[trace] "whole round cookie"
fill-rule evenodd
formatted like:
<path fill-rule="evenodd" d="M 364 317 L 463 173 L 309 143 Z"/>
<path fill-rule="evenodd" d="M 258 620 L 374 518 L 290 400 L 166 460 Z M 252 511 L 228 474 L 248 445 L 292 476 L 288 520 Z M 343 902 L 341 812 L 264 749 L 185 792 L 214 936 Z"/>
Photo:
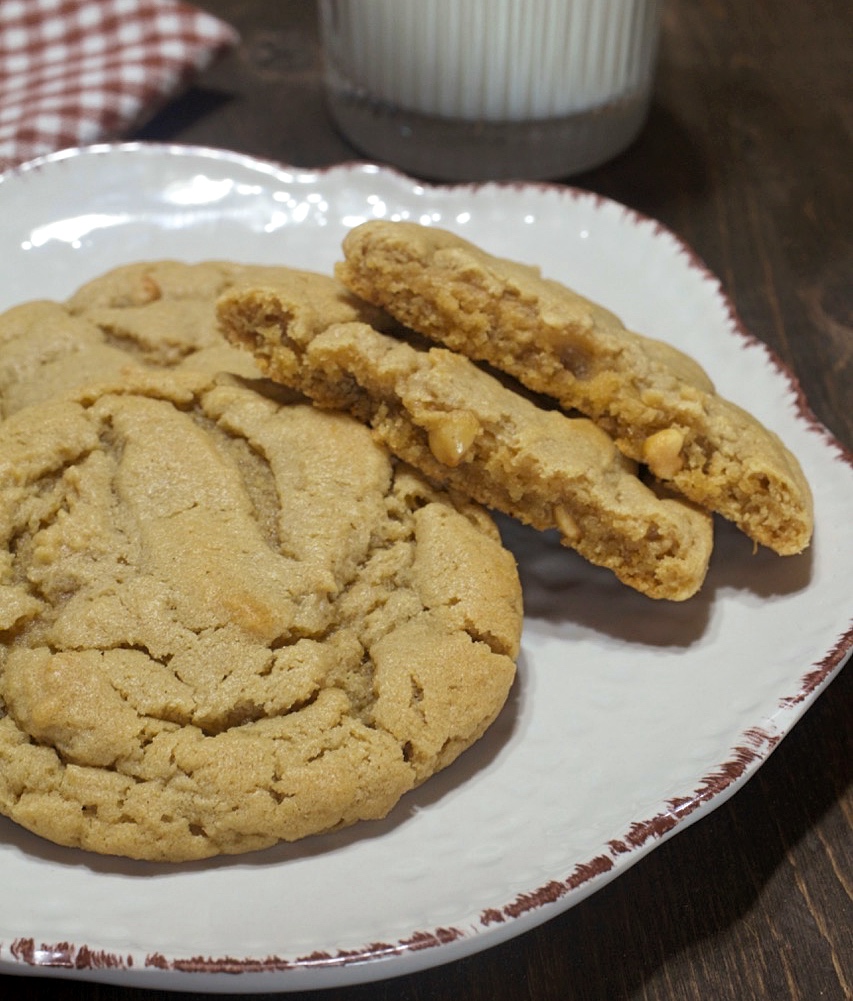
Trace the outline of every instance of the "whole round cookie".
<path fill-rule="evenodd" d="M 65 399 L 19 410 L 0 424 L 0 811 L 31 831 L 64 845 L 140 859 L 177 861 L 244 852 L 387 814 L 403 794 L 446 765 L 482 735 L 504 704 L 513 680 L 521 630 L 521 594 L 515 563 L 483 508 L 435 489 L 373 441 L 369 430 L 348 416 L 275 401 L 229 377 L 187 372 L 140 372 Z"/>

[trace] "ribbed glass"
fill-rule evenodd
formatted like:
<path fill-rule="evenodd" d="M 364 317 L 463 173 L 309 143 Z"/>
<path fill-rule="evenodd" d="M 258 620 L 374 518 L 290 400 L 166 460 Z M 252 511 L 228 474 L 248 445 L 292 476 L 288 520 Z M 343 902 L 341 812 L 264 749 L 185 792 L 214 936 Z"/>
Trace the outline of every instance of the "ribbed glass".
<path fill-rule="evenodd" d="M 600 119 L 593 130 L 601 135 L 578 161 L 585 167 L 590 158 L 607 159 L 608 142 L 615 152 L 634 136 L 645 116 L 656 57 L 659 17 L 659 0 L 320 0 L 320 12 L 330 104 L 340 127 L 359 148 L 395 162 L 394 152 L 378 133 L 383 125 L 389 131 L 388 142 L 402 142 L 403 166 L 421 137 L 424 144 L 446 141 L 453 123 L 461 125 L 460 141 L 503 146 L 502 164 L 483 163 L 483 176 L 507 176 L 514 127 L 520 142 L 535 122 L 536 142 L 542 143 L 549 124 L 555 125 L 557 141 L 566 145 L 566 122 L 573 122 L 585 136 L 584 115 Z M 556 168 L 559 175 L 577 169 L 565 150 Z M 432 159 L 442 160 L 442 150 L 435 150 Z M 429 136 L 431 119 L 436 122 L 434 135 Z"/>

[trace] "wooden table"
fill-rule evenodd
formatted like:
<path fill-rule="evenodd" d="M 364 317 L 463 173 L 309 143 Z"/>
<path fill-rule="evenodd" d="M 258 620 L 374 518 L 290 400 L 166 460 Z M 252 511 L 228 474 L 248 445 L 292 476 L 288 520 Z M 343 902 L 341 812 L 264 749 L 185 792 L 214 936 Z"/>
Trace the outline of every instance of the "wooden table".
<path fill-rule="evenodd" d="M 737 0 L 667 0 L 656 94 L 648 125 L 633 148 L 606 166 L 570 180 L 660 220 L 688 242 L 722 281 L 746 326 L 770 345 L 795 371 L 817 416 L 849 447 L 853 446 L 853 331 L 851 327 L 851 66 L 853 7 L 847 0 L 742 3 Z M 837 1001 L 853 996 L 853 797 L 850 792 L 852 675 L 848 669 L 833 682 L 750 782 L 708 817 L 668 841 L 587 901 L 528 934 L 461 962 L 373 985 L 286 996 L 294 1001 L 524 1001 L 735 1001 L 791 999 Z M 225 147 L 310 168 L 356 158 L 355 152 L 330 126 L 324 111 L 313 4 L 301 0 L 206 0 L 200 5 L 237 26 L 243 44 L 137 134 L 137 138 Z M 67 1001 L 86 997 L 115 1001 L 194 996 L 36 978 L 0 977 L 0 994 Z"/>

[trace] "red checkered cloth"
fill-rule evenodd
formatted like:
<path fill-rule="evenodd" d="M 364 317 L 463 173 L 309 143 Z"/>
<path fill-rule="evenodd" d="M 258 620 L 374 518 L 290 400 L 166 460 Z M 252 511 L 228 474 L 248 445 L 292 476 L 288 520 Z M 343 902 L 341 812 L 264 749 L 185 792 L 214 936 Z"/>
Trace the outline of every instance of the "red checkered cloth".
<path fill-rule="evenodd" d="M 0 0 L 0 171 L 49 151 L 120 137 L 141 124 L 238 40 L 237 34 L 229 25 L 180 0 Z"/>

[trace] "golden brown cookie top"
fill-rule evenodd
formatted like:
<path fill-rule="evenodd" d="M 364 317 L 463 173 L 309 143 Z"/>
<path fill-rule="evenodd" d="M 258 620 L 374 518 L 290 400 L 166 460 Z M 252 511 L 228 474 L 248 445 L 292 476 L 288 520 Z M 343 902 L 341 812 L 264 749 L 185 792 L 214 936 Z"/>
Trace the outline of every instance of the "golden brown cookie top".
<path fill-rule="evenodd" d="M 324 413 L 304 404 L 283 405 L 232 379 L 197 373 L 144 371 L 82 390 L 73 398 L 22 409 L 0 423 L 0 554 L 0 812 L 57 843 L 139 858 L 177 860 L 246 851 L 387 813 L 405 791 L 445 765 L 479 737 L 503 705 L 512 681 L 521 628 L 520 588 L 513 560 L 483 509 L 436 490 L 374 442 L 368 430 L 345 415 Z"/>

